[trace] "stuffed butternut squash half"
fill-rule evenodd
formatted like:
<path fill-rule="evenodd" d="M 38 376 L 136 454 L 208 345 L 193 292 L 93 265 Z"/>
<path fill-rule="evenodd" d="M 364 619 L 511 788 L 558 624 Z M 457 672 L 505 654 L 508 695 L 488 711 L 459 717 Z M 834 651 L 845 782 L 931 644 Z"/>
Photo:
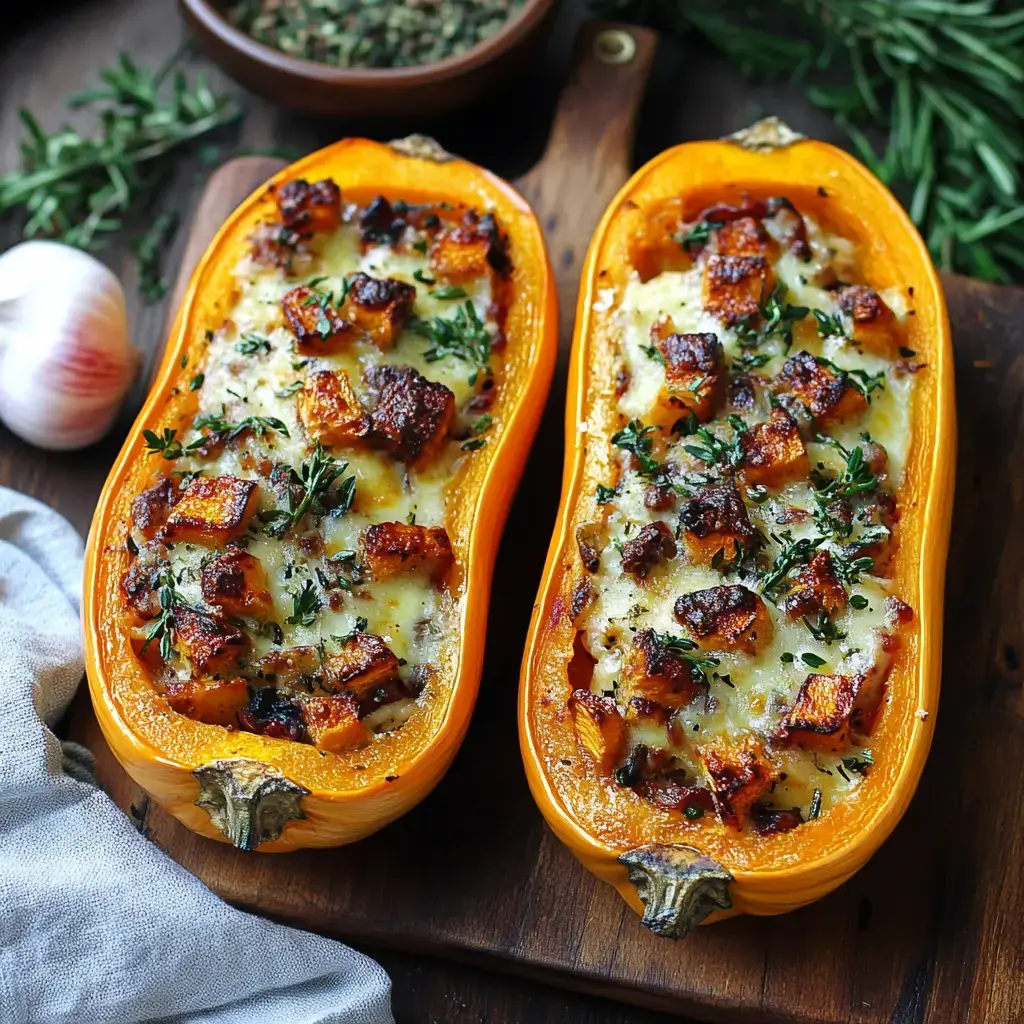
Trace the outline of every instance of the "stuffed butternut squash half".
<path fill-rule="evenodd" d="M 841 884 L 878 848 L 908 805 L 927 754 L 937 708 L 944 571 L 952 499 L 955 435 L 950 340 L 943 295 L 925 246 L 892 195 L 854 158 L 770 122 L 728 140 L 681 145 L 654 159 L 631 179 L 609 207 L 591 243 L 582 281 L 571 370 L 563 499 L 525 654 L 520 699 L 521 745 L 532 790 L 551 827 L 593 873 L 614 885 L 654 932 L 680 938 L 696 923 L 733 913 L 774 914 L 804 905 Z"/>
<path fill-rule="evenodd" d="M 478 689 L 492 566 L 502 525 L 549 387 L 556 344 L 555 294 L 540 230 L 526 203 L 504 182 L 418 138 L 389 145 L 345 139 L 289 167 L 242 204 L 218 233 L 191 279 L 154 388 L 110 475 L 92 524 L 85 579 L 85 633 L 91 694 L 106 740 L 134 780 L 190 828 L 246 849 L 279 851 L 352 842 L 378 829 L 417 803 L 442 776 L 462 740 Z"/>

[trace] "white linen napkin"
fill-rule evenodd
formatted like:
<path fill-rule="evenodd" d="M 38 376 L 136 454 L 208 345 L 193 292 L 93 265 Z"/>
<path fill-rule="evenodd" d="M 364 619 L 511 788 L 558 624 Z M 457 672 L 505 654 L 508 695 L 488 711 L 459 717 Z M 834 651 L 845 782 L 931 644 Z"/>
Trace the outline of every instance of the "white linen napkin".
<path fill-rule="evenodd" d="M 83 676 L 79 610 L 83 543 L 69 523 L 45 505 L 0 487 L 0 1024 L 137 1024 L 160 1021 L 193 1024 L 392 1024 L 389 978 L 378 964 L 344 945 L 232 909 L 138 832 L 103 792 L 86 782 L 89 755 L 69 743 L 65 752 L 49 728 L 65 710 Z"/>

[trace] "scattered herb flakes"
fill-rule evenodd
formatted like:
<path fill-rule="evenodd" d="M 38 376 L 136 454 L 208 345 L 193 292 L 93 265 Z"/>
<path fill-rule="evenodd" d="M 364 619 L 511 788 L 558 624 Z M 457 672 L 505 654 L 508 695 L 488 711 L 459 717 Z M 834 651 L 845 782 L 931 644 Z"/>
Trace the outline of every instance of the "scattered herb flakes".
<path fill-rule="evenodd" d="M 607 486 L 599 483 L 596 488 L 596 502 L 600 505 L 605 505 L 611 503 L 615 498 L 617 494 L 616 488 Z"/>
<path fill-rule="evenodd" d="M 296 381 L 283 388 L 274 392 L 275 396 L 279 398 L 287 398 L 295 394 L 303 388 L 303 381 Z"/>
<path fill-rule="evenodd" d="M 813 312 L 819 336 L 825 339 L 833 337 L 846 338 L 846 333 L 841 318 L 837 315 L 829 314 L 819 309 L 814 309 Z"/>
<path fill-rule="evenodd" d="M 817 819 L 820 815 L 822 807 L 822 792 L 818 787 L 813 792 L 811 801 L 809 806 L 808 819 L 813 820 Z"/>
<path fill-rule="evenodd" d="M 416 269 L 413 273 L 414 280 L 430 287 L 436 283 L 436 279 L 427 274 L 421 269 Z"/>
<path fill-rule="evenodd" d="M 908 359 L 916 357 L 917 353 L 916 351 L 908 347 L 900 346 L 898 351 L 902 358 Z"/>
<path fill-rule="evenodd" d="M 393 4 L 370 0 L 242 0 L 228 7 L 227 15 L 232 24 L 258 41 L 289 55 L 339 67 L 408 67 L 430 64 L 467 51 L 492 34 L 519 12 L 525 0 L 435 0 L 429 3 Z"/>
<path fill-rule="evenodd" d="M 193 376 L 189 384 L 189 391 L 196 391 L 200 389 L 204 383 L 205 377 L 204 373 L 200 372 Z"/>
<path fill-rule="evenodd" d="M 297 502 L 293 488 L 288 491 L 288 508 L 269 510 L 259 513 L 260 520 L 266 524 L 266 534 L 279 539 L 309 511 L 322 515 L 326 511 L 323 500 L 332 484 L 345 473 L 348 463 L 338 463 L 316 441 L 312 455 L 301 465 L 299 472 L 291 471 L 292 481 L 303 494 Z M 355 491 L 355 476 L 344 478 L 338 490 L 342 491 L 341 500 L 346 511 L 351 506 Z"/>
<path fill-rule="evenodd" d="M 427 320 L 413 316 L 409 323 L 409 329 L 429 340 L 432 344 L 423 355 L 428 362 L 434 362 L 449 356 L 469 363 L 476 368 L 470 377 L 470 383 L 475 384 L 479 371 L 490 374 L 491 336 L 471 301 L 466 301 L 452 318 L 435 317 Z"/>
<path fill-rule="evenodd" d="M 857 755 L 842 758 L 842 765 L 848 770 L 861 775 L 866 775 L 868 771 L 874 764 L 872 751 L 869 747 L 859 751 Z"/>
<path fill-rule="evenodd" d="M 465 298 L 469 295 L 464 288 L 457 286 L 442 286 L 431 290 L 429 294 L 436 299 L 441 300 L 453 300 Z"/>
<path fill-rule="evenodd" d="M 869 604 L 869 602 L 867 598 L 861 595 L 851 595 L 849 603 L 856 610 L 863 610 L 867 608 Z"/>
<path fill-rule="evenodd" d="M 827 664 L 826 660 L 810 652 L 806 652 L 800 655 L 802 662 L 813 669 L 821 668 Z"/>
<path fill-rule="evenodd" d="M 632 454 L 640 464 L 640 472 L 644 475 L 654 475 L 660 468 L 660 464 L 651 454 L 653 441 L 650 435 L 657 429 L 654 425 L 644 425 L 640 419 L 634 418 L 626 426 L 612 435 L 611 443 L 615 446 Z"/>

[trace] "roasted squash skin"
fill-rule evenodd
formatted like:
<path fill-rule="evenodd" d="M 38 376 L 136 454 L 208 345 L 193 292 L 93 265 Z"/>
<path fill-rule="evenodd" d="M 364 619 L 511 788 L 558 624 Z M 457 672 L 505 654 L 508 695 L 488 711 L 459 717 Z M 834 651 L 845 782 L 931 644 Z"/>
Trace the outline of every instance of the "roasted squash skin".
<path fill-rule="evenodd" d="M 106 741 L 134 781 L 194 832 L 247 849 L 274 852 L 351 843 L 379 829 L 420 801 L 444 775 L 465 734 L 479 685 L 492 570 L 503 523 L 536 429 L 553 373 L 557 341 L 556 292 L 542 234 L 529 206 L 508 184 L 476 166 L 446 154 L 431 141 L 417 137 L 388 145 L 362 139 L 345 139 L 289 166 L 242 203 L 223 225 L 196 268 L 179 309 L 155 383 L 109 475 L 93 518 L 85 565 L 83 614 L 86 663 L 93 704 Z M 412 203 L 447 202 L 493 212 L 508 237 L 512 264 L 505 324 L 506 347 L 486 446 L 461 463 L 450 485 L 446 526 L 455 559 L 445 581 L 457 609 L 457 627 L 417 711 L 402 728 L 379 736 L 370 744 L 339 739 L 336 754 L 324 754 L 311 745 L 195 721 L 171 710 L 140 665 L 123 624 L 125 606 L 119 583 L 129 565 L 127 525 L 133 498 L 146 487 L 154 466 L 144 449 L 143 428 L 158 430 L 191 422 L 197 399 L 187 384 L 204 356 L 204 332 L 223 320 L 238 291 L 231 272 L 269 220 L 279 219 L 273 190 L 299 179 L 336 182 L 345 202 L 365 206 L 379 195 Z M 284 809 L 283 828 L 263 830 L 256 818 L 242 829 L 227 820 L 223 792 L 237 791 L 241 800 L 268 795 L 268 821 Z"/>
<path fill-rule="evenodd" d="M 766 915 L 789 911 L 822 897 L 848 879 L 877 850 L 906 810 L 927 757 L 938 705 L 944 576 L 952 506 L 956 435 L 950 329 L 940 282 L 922 241 L 894 196 L 856 159 L 829 145 L 795 136 L 773 119 L 727 140 L 683 144 L 660 154 L 635 174 L 612 201 L 593 236 L 581 278 L 566 413 L 567 444 L 560 509 L 534 611 L 523 662 L 519 698 L 520 744 L 531 790 L 550 827 L 592 873 L 613 885 L 654 932 L 681 938 L 693 924 L 739 913 Z M 912 288 L 914 314 L 907 321 L 905 342 L 929 368 L 916 382 L 912 405 L 914 439 L 901 492 L 900 548 L 893 565 L 896 591 L 916 611 L 914 626 L 903 634 L 888 687 L 889 701 L 871 737 L 876 763 L 853 798 L 793 830 L 764 836 L 688 819 L 594 773 L 580 754 L 565 700 L 581 681 L 567 678 L 575 636 L 574 613 L 583 603 L 573 595 L 582 576 L 575 532 L 592 514 L 595 487 L 616 479 L 610 437 L 622 424 L 616 397 L 615 313 L 631 268 L 638 267 L 642 281 L 656 273 L 651 252 L 635 246 L 639 218 L 657 218 L 668 200 L 681 203 L 690 219 L 713 203 L 740 204 L 783 195 L 857 244 L 862 271 L 878 287 Z M 663 902 L 675 879 L 698 875 L 706 882 L 705 902 L 684 922 Z"/>

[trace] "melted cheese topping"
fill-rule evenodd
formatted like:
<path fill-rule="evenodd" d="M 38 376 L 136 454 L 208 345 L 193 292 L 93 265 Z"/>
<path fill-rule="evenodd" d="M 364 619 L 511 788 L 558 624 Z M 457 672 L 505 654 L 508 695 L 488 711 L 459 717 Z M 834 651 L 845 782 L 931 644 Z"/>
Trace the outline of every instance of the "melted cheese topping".
<path fill-rule="evenodd" d="M 259 515 L 282 506 L 264 478 L 267 460 L 299 471 L 314 447 L 298 417 L 296 392 L 310 375 L 321 370 L 344 370 L 359 394 L 364 369 L 383 364 L 413 367 L 427 379 L 444 384 L 455 396 L 456 419 L 451 433 L 464 437 L 482 427 L 479 416 L 459 412 L 486 380 L 472 364 L 451 355 L 429 361 L 429 339 L 406 328 L 389 351 L 381 351 L 368 337 L 356 338 L 342 352 L 309 358 L 296 352 L 295 339 L 282 317 L 281 298 L 303 283 L 337 295 L 343 279 L 357 272 L 404 282 L 416 288 L 414 317 L 451 319 L 470 302 L 493 338 L 498 330 L 488 274 L 463 283 L 450 300 L 433 280 L 425 251 L 397 252 L 382 244 L 364 250 L 355 223 L 357 208 L 348 207 L 339 230 L 309 243 L 315 257 L 304 276 L 296 277 L 246 256 L 235 269 L 239 295 L 222 326 L 206 333 L 207 351 L 193 383 L 198 389 L 198 416 L 217 415 L 234 424 L 250 417 L 276 418 L 287 428 L 244 435 L 245 444 L 228 444 L 210 457 L 187 454 L 174 462 L 174 473 L 261 479 L 257 511 L 244 538 L 245 548 L 261 562 L 273 603 L 273 616 L 262 630 L 247 623 L 251 649 L 239 665 L 239 674 L 252 677 L 261 656 L 297 647 L 317 647 L 330 653 L 341 639 L 358 629 L 379 635 L 400 661 L 402 679 L 438 663 L 439 648 L 458 620 L 458 594 L 436 586 L 425 572 L 405 571 L 395 577 L 358 583 L 333 607 L 325 598 L 310 622 L 296 621 L 296 597 L 309 580 L 318 588 L 329 559 L 356 554 L 362 530 L 375 523 L 397 522 L 444 527 L 449 498 L 447 488 L 461 461 L 474 456 L 459 440 L 449 439 L 427 466 L 413 470 L 383 451 L 366 448 L 333 449 L 329 452 L 355 481 L 355 498 L 345 515 L 330 514 L 317 521 L 323 550 L 296 543 L 297 527 L 280 540 L 266 533 Z M 218 552 L 193 543 L 167 544 L 177 590 L 185 604 L 210 612 L 201 592 L 201 569 Z M 364 717 L 364 724 L 378 732 L 397 727 L 416 706 L 415 699 L 399 699 Z M 182 680 L 193 676 L 188 661 L 176 654 L 168 666 Z M 269 343 L 246 355 L 238 347 L 253 338 Z M 500 381 L 501 355 L 493 350 L 489 368 Z M 200 435 L 192 431 L 182 440 L 186 444 Z M 136 530 L 139 547 L 146 542 Z"/>
<path fill-rule="evenodd" d="M 669 727 L 644 721 L 630 723 L 627 750 L 641 745 L 672 754 L 671 766 L 684 769 L 689 783 L 707 779 L 696 749 L 711 740 L 739 741 L 752 734 L 770 749 L 769 756 L 779 774 L 767 800 L 775 809 L 801 808 L 805 820 L 819 800 L 822 813 L 858 786 L 863 776 L 848 762 L 871 757 L 854 747 L 837 756 L 770 744 L 809 673 L 858 675 L 886 662 L 880 643 L 886 629 L 886 598 L 891 596 L 890 580 L 866 573 L 848 591 L 854 602 L 832 621 L 843 638 L 829 643 L 814 637 L 802 620 L 791 621 L 767 596 L 764 601 L 773 622 L 773 638 L 754 654 L 711 650 L 719 664 L 707 668 L 708 692 L 673 714 Z M 614 699 L 623 713 L 631 693 L 621 678 L 625 653 L 639 630 L 687 636 L 672 612 L 676 597 L 706 588 L 741 583 L 761 592 L 750 573 L 723 572 L 691 563 L 681 541 L 677 557 L 660 561 L 643 580 L 623 570 L 618 552 L 644 525 L 660 520 L 675 527 L 679 510 L 657 511 L 645 507 L 643 495 L 649 481 L 630 466 L 630 455 L 620 452 L 620 475 L 613 500 L 594 509 L 594 521 L 604 516 L 606 545 L 592 582 L 597 597 L 576 621 L 594 663 L 591 690 Z M 616 313 L 621 357 L 630 382 L 618 402 L 624 419 L 647 421 L 665 383 L 665 367 L 652 350 L 651 325 L 669 315 L 678 333 L 713 333 L 722 344 L 727 369 L 745 354 L 740 334 L 704 309 L 702 290 L 703 263 L 699 259 L 688 271 L 664 271 L 645 282 L 634 271 Z M 897 489 L 904 473 L 910 429 L 912 373 L 896 375 L 891 361 L 859 350 L 846 336 L 821 338 L 812 315 L 794 324 L 792 347 L 773 339 L 755 349 L 771 358 L 751 371 L 766 378 L 779 374 L 787 357 L 804 349 L 845 369 L 884 374 L 884 385 L 871 393 L 866 412 L 829 427 L 827 433 L 849 450 L 861 444 L 864 432 L 888 451 L 887 489 Z M 848 241 L 825 233 L 805 215 L 812 256 L 806 263 L 785 250 L 774 264 L 776 280 L 785 286 L 785 302 L 842 318 L 835 293 L 812 283 L 827 266 L 852 277 L 855 254 Z M 761 504 L 746 502 L 751 521 L 766 540 L 759 561 L 763 571 L 781 550 L 780 531 L 788 531 L 794 541 L 822 536 L 811 515 L 793 522 L 792 509 L 815 510 L 812 486 L 807 479 L 764 494 Z M 684 450 L 697 439 L 686 436 L 669 440 L 664 458 L 698 480 L 715 477 L 705 464 Z M 834 446 L 807 441 L 811 467 L 829 475 L 842 472 L 847 462 Z M 901 291 L 882 295 L 900 321 L 907 313 Z M 735 439 L 733 429 L 720 419 L 705 425 L 725 442 Z M 748 426 L 768 418 L 767 402 L 756 411 L 737 411 Z M 603 309 L 614 307 L 614 291 L 597 298 Z M 841 552 L 840 542 L 830 537 L 820 547 Z M 843 545 L 863 539 L 858 526 Z M 766 218 L 763 225 L 773 233 L 774 220 Z"/>

